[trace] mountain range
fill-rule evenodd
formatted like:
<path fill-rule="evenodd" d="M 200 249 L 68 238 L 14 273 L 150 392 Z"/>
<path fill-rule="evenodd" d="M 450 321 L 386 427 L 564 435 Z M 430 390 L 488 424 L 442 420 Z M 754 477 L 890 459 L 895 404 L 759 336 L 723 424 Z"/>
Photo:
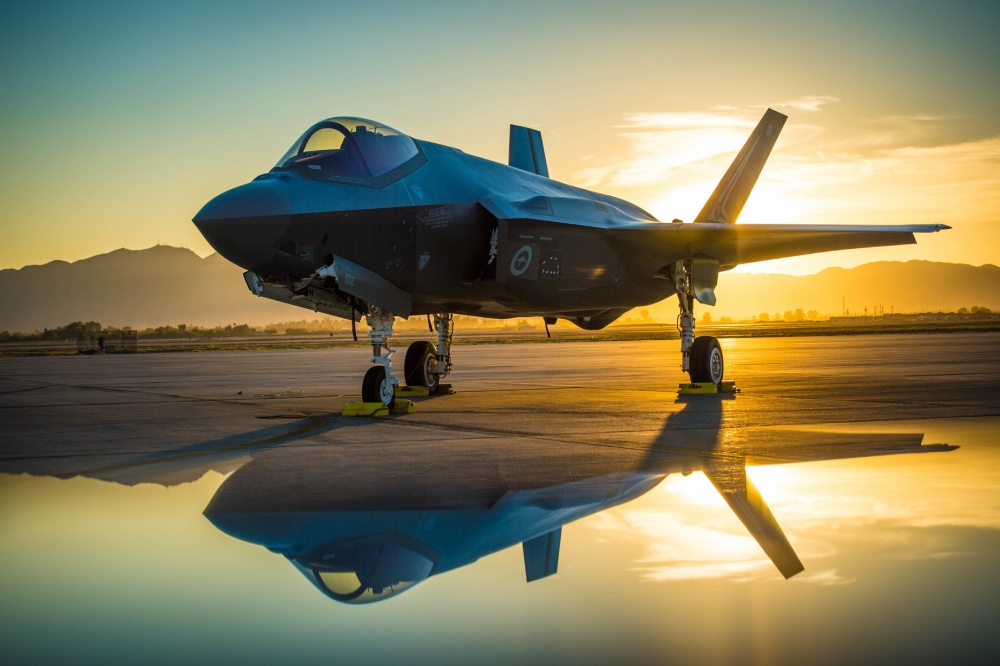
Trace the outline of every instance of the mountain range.
<path fill-rule="evenodd" d="M 778 274 L 726 273 L 721 275 L 716 291 L 719 305 L 715 308 L 720 314 L 746 319 L 763 312 L 779 313 L 800 308 L 805 311 L 814 310 L 823 315 L 859 314 L 875 314 L 877 308 L 888 313 L 955 311 L 963 307 L 981 306 L 995 310 L 1000 309 L 1000 267 L 990 264 L 975 266 L 964 264 L 912 260 L 905 262 L 874 262 L 851 268 L 827 268 L 816 274 L 801 276 Z M 677 310 L 671 302 L 671 317 Z"/>
<path fill-rule="evenodd" d="M 16 269 L 0 270 L 0 331 L 25 332 L 60 326 L 75 321 L 97 321 L 107 326 L 130 326 L 134 328 L 181 324 L 211 326 L 239 323 L 257 325 L 294 320 L 323 318 L 307 310 L 254 297 L 245 286 L 241 269 L 216 254 L 202 258 L 190 250 L 168 246 L 157 246 L 142 250 L 118 250 L 71 263 L 59 261 Z M 949 310 L 979 305 L 1000 311 L 1000 268 L 993 265 L 978 266 L 922 261 L 870 263 L 850 269 L 830 268 L 806 277 L 775 274 L 723 273 L 716 291 L 720 305 L 712 310 L 715 319 L 724 314 L 736 319 L 749 318 L 762 312 L 779 313 L 799 308 L 838 316 L 846 306 L 854 315 L 881 305 L 886 313 Z M 675 298 L 646 308 L 654 320 L 673 321 L 676 311 Z"/>

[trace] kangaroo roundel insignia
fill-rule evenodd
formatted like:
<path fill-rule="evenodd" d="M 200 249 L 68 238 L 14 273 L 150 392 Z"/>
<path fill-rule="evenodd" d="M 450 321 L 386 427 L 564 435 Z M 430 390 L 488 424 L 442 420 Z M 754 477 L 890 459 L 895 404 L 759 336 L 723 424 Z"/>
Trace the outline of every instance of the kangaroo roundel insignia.
<path fill-rule="evenodd" d="M 525 273 L 531 262 L 532 258 L 532 248 L 526 244 L 518 250 L 511 261 L 510 270 L 512 276 L 519 276 Z"/>

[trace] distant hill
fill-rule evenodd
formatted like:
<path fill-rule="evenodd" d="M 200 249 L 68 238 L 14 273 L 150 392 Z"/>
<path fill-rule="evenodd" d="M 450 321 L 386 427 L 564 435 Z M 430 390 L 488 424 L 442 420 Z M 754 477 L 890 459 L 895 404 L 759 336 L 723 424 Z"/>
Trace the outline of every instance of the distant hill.
<path fill-rule="evenodd" d="M 1000 309 L 1000 267 L 989 265 L 978 266 L 914 260 L 906 262 L 874 262 L 849 269 L 829 268 L 813 275 L 801 276 L 770 274 L 722 273 L 716 292 L 719 304 L 714 311 L 737 318 L 748 318 L 762 312 L 779 313 L 800 308 L 805 311 L 814 310 L 825 315 L 840 315 L 845 307 L 853 314 L 874 313 L 876 307 L 881 306 L 885 313 L 947 311 L 964 307 L 979 306 Z"/>
<path fill-rule="evenodd" d="M 24 332 L 53 327 L 75 321 L 97 321 L 107 326 L 130 326 L 134 328 L 181 324 L 213 326 L 234 323 L 262 324 L 310 317 L 309 311 L 258 298 L 249 292 L 242 277 L 242 270 L 217 254 L 202 258 L 190 250 L 165 245 L 136 251 L 123 249 L 71 263 L 56 261 L 41 265 L 0 271 L 0 330 Z"/>
<path fill-rule="evenodd" d="M 201 258 L 188 249 L 158 246 L 143 250 L 119 250 L 71 263 L 56 261 L 44 265 L 0 270 L 0 330 L 24 332 L 56 327 L 74 321 L 97 321 L 107 326 L 144 327 L 183 324 L 207 326 L 241 323 L 255 325 L 318 317 L 307 310 L 254 297 L 245 286 L 240 269 L 218 255 Z M 915 261 L 873 263 L 850 269 L 831 268 L 811 276 L 724 273 L 717 290 L 720 305 L 711 312 L 743 319 L 763 312 L 780 313 L 798 308 L 829 314 L 841 314 L 843 297 L 853 314 L 879 305 L 897 312 L 951 309 L 978 305 L 1000 310 L 1000 268 L 991 265 L 979 266 Z M 653 317 L 662 321 L 674 321 L 677 300 L 671 299 L 648 309 Z"/>

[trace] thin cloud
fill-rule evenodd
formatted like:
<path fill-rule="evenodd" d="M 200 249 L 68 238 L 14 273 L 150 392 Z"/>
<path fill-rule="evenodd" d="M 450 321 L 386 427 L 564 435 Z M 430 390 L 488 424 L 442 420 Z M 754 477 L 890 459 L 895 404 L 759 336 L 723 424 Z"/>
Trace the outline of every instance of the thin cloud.
<path fill-rule="evenodd" d="M 852 584 L 857 581 L 857 577 L 849 577 L 843 576 L 838 570 L 827 570 L 812 574 L 796 576 L 795 582 L 823 586 L 834 586 Z"/>
<path fill-rule="evenodd" d="M 778 109 L 784 109 L 812 113 L 816 113 L 822 111 L 822 106 L 839 102 L 839 98 L 832 96 L 806 96 L 803 97 L 776 103 L 771 105 Z"/>
<path fill-rule="evenodd" d="M 814 95 L 800 97 L 778 102 L 745 106 L 725 105 L 717 105 L 711 108 L 711 112 L 726 114 L 741 115 L 751 112 L 756 114 L 769 107 L 779 110 L 788 110 L 814 113 L 822 111 L 822 106 L 839 102 L 839 97 L 825 95 Z"/>
<path fill-rule="evenodd" d="M 743 145 L 749 132 L 758 123 L 760 109 L 756 107 L 716 107 L 708 111 L 686 112 L 641 112 L 624 115 L 622 124 L 614 126 L 620 136 L 625 137 L 630 144 L 628 151 L 622 158 L 601 164 L 590 165 L 573 173 L 573 180 L 582 187 L 593 188 L 604 186 L 616 188 L 632 188 L 667 182 L 682 168 L 710 161 L 721 156 L 730 157 Z M 817 126 L 800 123 L 785 137 L 785 145 L 794 145 L 810 139 L 821 131 Z M 831 97 L 809 97 L 787 101 L 783 106 L 817 112 L 822 105 L 836 99 Z"/>
<path fill-rule="evenodd" d="M 638 130 L 650 130 L 663 132 L 681 129 L 701 128 L 736 127 L 752 127 L 756 121 L 744 116 L 735 115 L 730 112 L 718 112 L 714 113 L 698 112 L 689 113 L 675 112 L 644 112 L 640 113 L 628 114 L 624 117 L 625 124 L 616 126 L 627 130 L 626 135 L 642 134 Z"/>
<path fill-rule="evenodd" d="M 740 222 L 799 223 L 941 223 L 955 226 L 957 211 L 962 211 L 962 219 L 996 219 L 1000 214 L 1000 136 L 962 143 L 946 142 L 954 117 L 930 114 L 911 114 L 864 120 L 838 129 L 799 121 L 788 124 L 744 211 Z M 646 112 L 627 114 L 616 128 L 628 147 L 617 160 L 590 159 L 572 178 L 580 186 L 622 196 L 641 204 L 661 219 L 693 219 L 760 117 L 760 108 L 726 106 L 693 112 Z M 813 96 L 788 100 L 775 107 L 815 113 L 838 100 L 831 96 Z"/>

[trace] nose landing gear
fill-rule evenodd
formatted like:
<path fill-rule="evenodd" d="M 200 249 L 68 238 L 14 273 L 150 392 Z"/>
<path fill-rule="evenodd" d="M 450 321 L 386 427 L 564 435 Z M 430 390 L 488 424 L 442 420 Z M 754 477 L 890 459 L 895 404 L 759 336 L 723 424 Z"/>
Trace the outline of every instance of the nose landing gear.
<path fill-rule="evenodd" d="M 362 384 L 362 401 L 367 402 L 380 402 L 391 409 L 395 404 L 395 390 L 399 382 L 392 372 L 391 357 L 394 353 L 388 343 L 393 333 L 394 315 L 371 305 L 365 319 L 370 327 L 369 336 L 373 351 L 371 361 L 374 365 L 367 371 Z"/>

